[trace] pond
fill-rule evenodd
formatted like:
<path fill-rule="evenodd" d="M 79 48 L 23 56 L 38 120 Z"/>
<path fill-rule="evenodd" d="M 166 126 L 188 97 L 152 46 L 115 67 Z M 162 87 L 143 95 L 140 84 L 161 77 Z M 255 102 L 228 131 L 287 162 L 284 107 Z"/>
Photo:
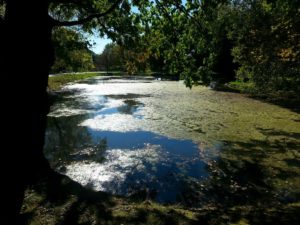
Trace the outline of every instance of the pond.
<path fill-rule="evenodd" d="M 163 203 L 177 203 L 196 207 L 205 203 L 222 203 L 228 205 L 256 203 L 266 201 L 270 204 L 291 204 L 299 201 L 300 191 L 300 115 L 278 106 L 265 103 L 234 93 L 213 91 L 206 87 L 200 86 L 190 89 L 186 88 L 182 81 L 161 81 L 149 77 L 141 78 L 98 77 L 65 86 L 57 95 L 58 97 L 48 117 L 48 127 L 46 135 L 45 153 L 53 168 L 85 186 L 98 191 L 103 191 L 115 194 L 153 200 Z"/>

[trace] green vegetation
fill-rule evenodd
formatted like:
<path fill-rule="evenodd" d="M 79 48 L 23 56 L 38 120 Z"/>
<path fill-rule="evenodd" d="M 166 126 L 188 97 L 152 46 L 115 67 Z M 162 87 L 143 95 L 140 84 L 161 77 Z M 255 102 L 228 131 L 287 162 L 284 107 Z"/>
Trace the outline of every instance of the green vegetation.
<path fill-rule="evenodd" d="M 129 116 L 125 120 L 119 119 L 116 115 L 97 124 L 99 128 L 112 129 L 116 132 L 123 132 L 125 125 L 136 130 L 149 130 L 156 134 L 163 134 L 168 137 L 184 140 L 191 140 L 199 144 L 199 152 L 209 174 L 207 178 L 196 182 L 189 183 L 180 196 L 180 204 L 168 205 L 163 205 L 147 201 L 145 191 L 138 192 L 139 201 L 132 198 L 119 198 L 109 194 L 111 201 L 101 198 L 96 198 L 97 194 L 92 192 L 94 202 L 85 204 L 80 201 L 75 204 L 71 198 L 58 206 L 64 206 L 68 202 L 75 207 L 53 210 L 64 218 L 69 214 L 76 215 L 88 224 L 92 220 L 104 224 L 201 224 L 202 220 L 204 224 L 297 224 L 297 212 L 299 205 L 300 168 L 299 167 L 300 129 L 299 125 L 300 115 L 284 108 L 247 98 L 243 95 L 223 92 L 215 92 L 203 86 L 199 86 L 190 90 L 175 82 L 155 82 L 147 84 L 129 83 L 117 87 L 118 93 L 114 92 L 113 99 L 134 99 L 140 97 L 144 98 L 138 100 L 143 107 L 143 115 L 145 119 L 132 120 Z M 53 107 L 58 113 L 49 114 L 48 137 L 53 140 L 47 144 L 49 157 L 55 165 L 61 165 L 69 160 L 78 152 L 78 146 L 91 146 L 96 150 L 82 158 L 88 164 L 89 159 L 96 160 L 94 152 L 103 152 L 103 148 L 98 146 L 103 141 L 100 137 L 95 144 L 89 144 L 93 139 L 89 128 L 85 126 L 78 126 L 82 121 L 93 117 L 93 115 L 65 115 L 71 105 L 80 105 L 84 102 L 70 96 Z M 42 215 L 36 219 L 54 215 L 42 211 L 52 212 L 55 204 L 51 202 L 45 201 L 32 213 L 37 214 L 41 211 Z M 117 86 L 110 81 L 100 87 L 103 93 L 108 93 Z M 93 208 L 106 208 L 105 214 L 97 213 Z M 178 170 L 175 175 L 180 179 Z M 93 126 L 92 130 L 97 130 L 97 126 Z M 90 79 L 87 84 L 94 84 Z M 111 139 L 106 135 L 109 144 Z M 52 151 L 54 145 L 57 151 Z M 130 92 L 130 96 L 123 93 Z M 119 139 L 129 141 L 124 138 Z"/>
<path fill-rule="evenodd" d="M 226 201 L 227 194 L 232 195 L 233 189 L 237 188 L 234 183 L 228 182 L 228 186 L 222 187 L 215 186 L 214 188 L 220 188 L 226 193 L 219 198 L 223 200 L 222 204 L 203 203 L 200 207 L 191 209 L 180 205 L 162 205 L 147 200 L 143 201 L 134 199 L 115 196 L 101 192 L 96 192 L 83 188 L 77 183 L 62 175 L 55 174 L 41 181 L 36 185 L 26 190 L 24 202 L 21 214 L 22 224 L 35 225 L 45 224 L 49 225 L 62 224 L 101 224 L 108 225 L 121 224 L 128 225 L 139 224 L 176 225 L 211 224 L 241 224 L 245 225 L 256 224 L 297 224 L 297 210 L 299 213 L 300 207 L 299 202 L 284 204 L 277 204 L 273 202 L 257 202 L 257 204 L 233 205 Z M 214 189 L 210 191 L 220 191 Z M 248 192 L 254 191 L 250 189 Z"/>
<path fill-rule="evenodd" d="M 119 46 L 113 43 L 106 45 L 103 51 L 100 55 L 94 55 L 94 63 L 97 70 L 103 70 L 107 71 L 114 70 L 124 70 L 123 65 L 122 48 Z"/>
<path fill-rule="evenodd" d="M 149 64 L 148 60 L 150 56 L 149 54 L 142 51 L 136 51 L 125 46 L 122 46 L 115 43 L 111 43 L 106 45 L 104 51 L 99 55 L 94 55 L 94 63 L 97 70 L 117 70 L 126 71 L 130 75 L 135 74 L 141 75 L 139 74 L 144 74 L 149 75 L 152 71 L 156 71 L 154 68 L 151 72 L 150 66 L 150 62 Z"/>
<path fill-rule="evenodd" d="M 227 0 L 197 1 L 190 0 L 183 4 L 181 0 L 169 1 L 156 0 L 152 1 L 145 0 L 141 1 L 124 1 L 122 10 L 117 13 L 126 14 L 128 18 L 116 19 L 109 17 L 106 23 L 114 27 L 115 33 L 102 23 L 87 24 L 83 29 L 90 30 L 92 25 L 100 28 L 100 36 L 105 34 L 115 42 L 108 44 L 102 54 L 93 56 L 93 63 L 91 59 L 91 54 L 87 50 L 88 43 L 78 31 L 62 28 L 55 30 L 53 34 L 57 57 L 53 70 L 81 71 L 95 68 L 102 70 L 123 70 L 130 74 L 157 72 L 161 74 L 166 74 L 183 79 L 188 87 L 200 84 L 209 84 L 213 82 L 220 84 L 231 82 L 227 87 L 232 87 L 243 92 L 264 96 L 289 95 L 299 99 L 300 45 L 299 35 L 300 19 L 300 3 L 292 0 L 258 1 L 231 1 Z M 134 6 L 140 10 L 130 10 Z"/>
<path fill-rule="evenodd" d="M 238 81 L 228 86 L 239 86 L 244 92 L 275 96 L 284 93 L 299 98 L 300 46 L 300 13 L 300 2 L 291 0 L 259 1 L 231 1 L 227 0 L 197 1 L 190 0 L 183 4 L 181 0 L 169 1 L 158 0 L 150 1 L 145 0 L 134 2 L 140 11 L 132 13 L 134 23 L 139 35 L 130 34 L 131 38 L 124 40 L 124 36 L 115 37 L 114 41 L 122 48 L 131 53 L 125 56 L 126 64 L 130 70 L 142 70 L 146 69 L 178 77 L 185 80 L 186 85 L 191 88 L 193 85 L 215 83 L 221 84 Z M 142 64 L 142 69 L 139 68 L 138 63 Z"/>
<path fill-rule="evenodd" d="M 94 66 L 92 58 L 92 52 L 88 48 L 89 44 L 85 37 L 84 39 L 83 34 L 73 29 L 60 27 L 53 30 L 52 39 L 54 48 L 55 56 L 55 60 L 54 64 L 51 69 L 51 73 L 68 72 L 84 72 L 92 70 Z"/>
<path fill-rule="evenodd" d="M 47 179 L 41 180 L 36 186 L 27 189 L 24 202 L 22 209 L 22 216 L 25 223 L 30 225 L 43 224 L 53 225 L 56 224 L 159 224 L 196 224 L 197 210 L 188 210 L 181 206 L 165 206 L 149 201 L 142 201 L 131 198 L 127 198 L 115 196 L 102 192 L 96 192 L 83 188 L 77 183 L 62 175 L 54 174 Z M 60 188 L 58 193 L 56 188 Z"/>
<path fill-rule="evenodd" d="M 52 66 L 52 72 L 92 70 L 94 66 L 92 62 L 92 54 L 87 48 L 88 44 L 83 35 L 96 32 L 101 36 L 105 35 L 113 40 L 122 51 L 122 66 L 130 74 L 150 71 L 182 78 L 188 87 L 195 85 L 212 83 L 225 84 L 229 82 L 228 87 L 272 99 L 294 99 L 294 104 L 299 104 L 300 84 L 300 1 L 292 0 L 216 0 L 206 1 L 186 0 L 184 5 L 182 0 L 70 0 L 18 1 L 0 0 L 0 12 L 1 48 L 4 58 L 0 63 L 1 72 L 4 84 L 13 84 L 16 96 L 26 95 L 26 109 L 22 118 L 18 115 L 20 108 L 19 104 L 13 104 L 16 98 L 7 96 L 3 101 L 4 119 L 12 122 L 4 125 L 3 146 L 11 146 L 10 151 L 5 151 L 3 158 L 11 164 L 12 170 L 4 171 L 9 184 L 11 179 L 18 183 L 13 187 L 4 184 L 6 196 L 15 196 L 3 203 L 10 212 L 5 219 L 16 220 L 24 188 L 37 182 L 37 177 L 44 177 L 49 182 L 54 179 L 45 176 L 51 171 L 43 155 L 43 148 L 48 104 L 46 90 L 48 75 Z M 192 224 L 196 215 L 200 222 L 214 224 L 230 223 L 234 224 L 263 223 L 297 224 L 295 216 L 299 210 L 299 194 L 292 196 L 285 195 L 289 190 L 282 188 L 284 205 L 261 200 L 257 205 L 232 206 L 232 199 L 236 199 L 237 193 L 232 191 L 235 187 L 228 176 L 221 177 L 225 170 L 221 169 L 211 182 L 223 179 L 228 183 L 224 199 L 224 186 L 216 182 L 212 192 L 223 195 L 213 204 L 221 207 L 210 209 L 208 215 L 200 210 L 199 214 L 172 206 L 166 207 L 151 203 L 152 207 L 147 208 L 142 204 L 129 201 L 131 206 L 121 203 L 119 212 L 116 207 L 121 200 L 105 201 L 111 199 L 100 193 L 98 197 L 77 187 L 80 192 L 67 193 L 62 185 L 70 182 L 62 179 L 50 184 L 51 188 L 44 188 L 36 195 L 26 194 L 25 205 L 32 200 L 39 203 L 23 210 L 23 215 L 34 224 L 49 224 L 52 218 L 67 220 L 66 224 L 103 223 L 96 218 L 103 219 L 107 224 L 122 223 L 151 223 Z M 286 161 L 287 169 L 278 168 L 275 172 L 285 180 L 271 185 L 277 188 L 288 182 L 289 175 L 298 177 L 298 173 L 290 173 L 289 168 L 299 168 L 299 158 L 289 158 L 288 148 L 299 149 L 299 144 L 286 142 L 285 134 L 279 134 L 284 137 L 280 142 L 267 140 L 259 156 L 252 163 L 243 158 L 230 170 L 251 183 L 249 192 L 242 190 L 240 197 L 250 196 L 263 190 L 254 183 L 245 171 L 262 172 L 261 166 L 268 168 L 269 161 L 278 161 L 277 157 Z M 91 74 L 49 78 L 49 89 L 56 89 L 69 82 L 94 76 Z M 258 162 L 267 146 L 271 146 L 270 158 L 265 161 Z M 254 142 L 246 146 L 241 143 L 234 144 L 254 151 L 258 144 Z M 220 162 L 221 165 L 235 164 L 229 159 Z M 266 171 L 265 177 L 268 186 L 268 176 L 273 176 L 272 171 Z M 15 132 L 17 128 L 21 134 L 17 142 Z M 31 71 L 31 76 L 23 76 L 24 71 Z M 21 52 L 24 57 L 17 59 L 16 54 Z M 299 140 L 299 135 L 295 132 L 294 136 Z M 233 119 L 232 125 L 238 126 Z M 212 111 L 206 115 L 215 115 Z M 293 188 L 299 188 L 298 182 Z M 292 151 L 294 157 L 298 152 Z M 65 27 L 77 26 L 73 29 Z M 256 109 L 250 108 L 249 113 Z M 38 221 L 45 218 L 43 222 Z"/>
<path fill-rule="evenodd" d="M 96 73 L 98 72 L 92 73 L 92 72 L 90 73 L 74 73 L 57 75 L 50 77 L 49 78 L 48 82 L 48 86 L 50 90 L 56 90 L 60 88 L 68 83 L 73 82 L 79 80 L 86 79 L 91 77 L 98 76 L 102 75 L 102 73 Z"/>

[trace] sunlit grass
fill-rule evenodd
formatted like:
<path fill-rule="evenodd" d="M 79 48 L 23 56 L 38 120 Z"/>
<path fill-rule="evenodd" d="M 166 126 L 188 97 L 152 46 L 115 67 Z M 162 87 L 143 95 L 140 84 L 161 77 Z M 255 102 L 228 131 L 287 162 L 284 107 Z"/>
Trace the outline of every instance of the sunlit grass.
<path fill-rule="evenodd" d="M 48 82 L 48 86 L 50 90 L 57 90 L 67 83 L 73 82 L 79 80 L 86 79 L 91 77 L 103 75 L 103 73 L 96 72 L 94 73 L 74 73 L 58 75 L 50 77 L 49 78 Z"/>
<path fill-rule="evenodd" d="M 256 93 L 257 91 L 256 87 L 255 89 L 255 84 L 252 82 L 243 82 L 237 81 L 233 81 L 229 83 L 226 86 L 232 90 L 237 92 L 246 93 Z"/>

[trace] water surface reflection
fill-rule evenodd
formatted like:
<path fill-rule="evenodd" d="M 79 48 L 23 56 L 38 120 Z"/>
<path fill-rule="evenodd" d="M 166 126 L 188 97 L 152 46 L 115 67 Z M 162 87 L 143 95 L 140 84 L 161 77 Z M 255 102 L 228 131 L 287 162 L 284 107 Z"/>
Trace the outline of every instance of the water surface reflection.
<path fill-rule="evenodd" d="M 207 177 L 206 164 L 199 156 L 198 145 L 188 140 L 178 140 L 162 136 L 151 132 L 143 131 L 126 132 L 104 131 L 99 131 L 81 126 L 76 126 L 88 115 L 79 115 L 67 117 L 55 117 L 49 118 L 49 122 L 47 136 L 47 143 L 45 151 L 53 166 L 61 172 L 65 173 L 73 179 L 88 187 L 98 190 L 106 191 L 117 194 L 136 196 L 140 198 L 149 198 L 154 199 L 160 202 L 174 202 L 183 201 L 183 195 L 186 188 L 192 183 Z"/>
<path fill-rule="evenodd" d="M 102 190 L 118 194 L 135 196 L 144 199 L 154 199 L 160 202 L 178 202 L 189 205 L 198 206 L 205 204 L 222 205 L 229 208 L 239 205 L 252 208 L 271 205 L 292 204 L 299 202 L 300 197 L 300 133 L 300 115 L 279 107 L 254 100 L 233 93 L 214 92 L 203 87 L 198 87 L 192 90 L 186 89 L 181 82 L 161 81 L 115 80 L 97 78 L 66 87 L 60 98 L 53 107 L 49 116 L 45 152 L 53 167 L 84 185 L 97 190 Z"/>

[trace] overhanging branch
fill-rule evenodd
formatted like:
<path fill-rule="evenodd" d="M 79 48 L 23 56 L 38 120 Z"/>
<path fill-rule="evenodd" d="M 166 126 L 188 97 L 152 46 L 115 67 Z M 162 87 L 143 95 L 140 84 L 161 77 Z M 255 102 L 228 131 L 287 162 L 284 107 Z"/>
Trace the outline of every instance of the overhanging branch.
<path fill-rule="evenodd" d="M 59 21 L 52 18 L 53 19 L 52 21 L 54 26 L 69 26 L 80 25 L 90 21 L 96 18 L 104 17 L 105 16 L 112 12 L 123 0 L 116 0 L 114 4 L 106 11 L 102 13 L 98 13 L 92 14 L 83 19 L 78 20 L 74 21 Z"/>

